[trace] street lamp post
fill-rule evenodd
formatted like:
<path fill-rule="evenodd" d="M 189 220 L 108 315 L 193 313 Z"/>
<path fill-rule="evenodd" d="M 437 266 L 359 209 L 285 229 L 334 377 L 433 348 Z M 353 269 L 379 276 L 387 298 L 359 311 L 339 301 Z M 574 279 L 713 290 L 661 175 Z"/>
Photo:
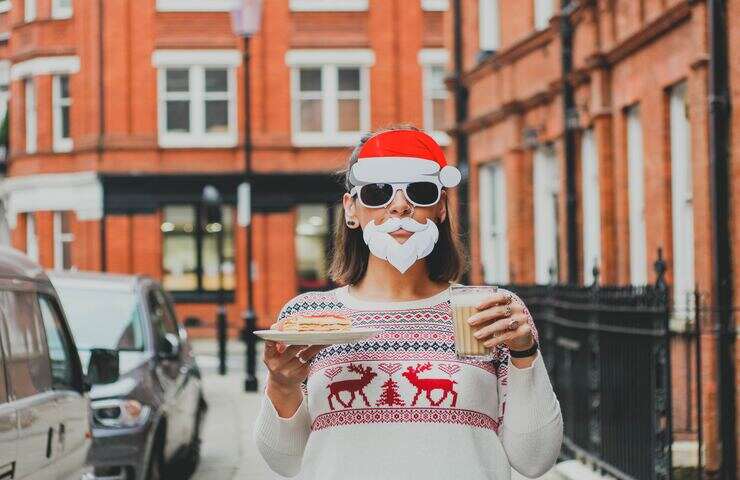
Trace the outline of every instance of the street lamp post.
<path fill-rule="evenodd" d="M 215 230 L 217 237 L 218 291 L 217 328 L 219 368 L 219 375 L 225 375 L 227 370 L 226 363 L 227 326 L 226 309 L 224 297 L 223 278 L 223 235 L 222 198 L 220 192 L 212 185 L 206 185 L 203 190 L 202 197 L 206 212 L 206 229 L 212 226 L 218 226 Z"/>
<path fill-rule="evenodd" d="M 250 37 L 259 30 L 262 2 L 261 0 L 241 0 L 238 6 L 232 13 L 232 21 L 234 33 L 243 39 L 243 60 L 242 64 L 244 77 L 244 176 L 247 187 L 251 178 L 251 161 L 252 151 L 250 89 Z M 247 218 L 245 222 L 246 246 L 246 295 L 247 303 L 244 318 L 245 327 L 243 333 L 243 339 L 246 344 L 246 373 L 244 389 L 251 392 L 257 391 L 258 383 L 255 373 L 256 361 L 256 340 L 254 332 L 256 328 L 257 317 L 254 311 L 252 273 L 252 235 L 251 222 Z M 244 216 L 249 216 L 246 211 Z"/>

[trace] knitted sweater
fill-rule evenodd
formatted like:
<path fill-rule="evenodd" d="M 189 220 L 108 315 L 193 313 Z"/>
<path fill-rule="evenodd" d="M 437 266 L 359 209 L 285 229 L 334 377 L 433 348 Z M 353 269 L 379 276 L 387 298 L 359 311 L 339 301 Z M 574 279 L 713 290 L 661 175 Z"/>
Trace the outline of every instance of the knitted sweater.
<path fill-rule="evenodd" d="M 363 342 L 330 346 L 322 350 L 312 361 L 302 403 L 292 418 L 281 418 L 266 395 L 253 432 L 259 451 L 272 470 L 283 476 L 325 480 L 400 479 L 423 479 L 510 480 L 512 468 L 529 477 L 541 476 L 556 462 L 562 440 L 562 420 L 560 408 L 539 353 L 531 367 L 520 369 L 509 363 L 508 349 L 498 348 L 493 362 L 459 360 L 455 354 L 453 328 L 448 290 L 423 300 L 400 302 L 368 302 L 352 297 L 345 286 L 329 292 L 311 292 L 300 295 L 286 304 L 280 314 L 279 320 L 295 313 L 340 313 L 350 317 L 354 327 L 378 328 L 383 332 Z"/>

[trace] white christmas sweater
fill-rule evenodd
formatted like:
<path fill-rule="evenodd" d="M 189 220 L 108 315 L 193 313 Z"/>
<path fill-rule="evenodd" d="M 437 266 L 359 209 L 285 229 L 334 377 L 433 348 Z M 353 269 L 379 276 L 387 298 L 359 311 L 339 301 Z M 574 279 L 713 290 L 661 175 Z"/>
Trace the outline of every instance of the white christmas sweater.
<path fill-rule="evenodd" d="M 280 319 L 295 313 L 337 312 L 350 317 L 354 327 L 378 328 L 383 332 L 363 342 L 330 346 L 320 352 L 312 361 L 302 404 L 291 418 L 281 418 L 266 395 L 253 433 L 259 450 L 271 469 L 281 475 L 309 480 L 424 479 L 507 480 L 511 478 L 511 467 L 529 478 L 541 475 L 555 464 L 562 441 L 562 420 L 560 408 L 539 353 L 531 368 L 520 369 L 510 364 L 507 348 L 498 348 L 495 362 L 460 361 L 455 354 L 452 318 L 448 291 L 417 301 L 383 303 L 363 301 L 352 297 L 345 286 L 329 292 L 311 292 L 300 295 L 287 303 L 280 314 Z"/>

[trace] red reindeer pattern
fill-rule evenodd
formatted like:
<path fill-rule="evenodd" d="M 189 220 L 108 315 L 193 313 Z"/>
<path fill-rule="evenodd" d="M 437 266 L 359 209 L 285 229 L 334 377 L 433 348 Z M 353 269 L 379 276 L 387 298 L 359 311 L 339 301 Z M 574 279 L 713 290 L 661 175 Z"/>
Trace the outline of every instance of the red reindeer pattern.
<path fill-rule="evenodd" d="M 332 396 L 345 408 L 351 408 L 356 397 L 356 393 L 360 394 L 366 406 L 370 408 L 370 404 L 364 392 L 364 388 L 378 375 L 373 371 L 371 367 L 364 368 L 362 365 L 358 364 L 357 365 L 350 363 L 347 370 L 361 375 L 360 379 L 344 380 L 338 381 L 331 383 L 326 387 L 330 389 L 330 395 L 327 397 L 331 410 L 335 410 L 332 401 Z M 345 403 L 340 397 L 340 393 L 345 391 L 350 392 L 351 396 L 349 402 Z"/>
<path fill-rule="evenodd" d="M 417 401 L 422 392 L 426 392 L 426 397 L 432 406 L 440 406 L 442 402 L 446 399 L 448 394 L 452 394 L 452 401 L 450 407 L 456 407 L 457 393 L 454 388 L 455 381 L 448 379 L 439 379 L 419 378 L 418 373 L 432 369 L 432 363 L 426 363 L 424 364 L 418 364 L 415 368 L 409 366 L 402 374 L 417 390 L 411 405 L 416 406 Z M 432 399 L 431 392 L 435 390 L 441 390 L 444 392 L 441 398 L 436 402 Z"/>

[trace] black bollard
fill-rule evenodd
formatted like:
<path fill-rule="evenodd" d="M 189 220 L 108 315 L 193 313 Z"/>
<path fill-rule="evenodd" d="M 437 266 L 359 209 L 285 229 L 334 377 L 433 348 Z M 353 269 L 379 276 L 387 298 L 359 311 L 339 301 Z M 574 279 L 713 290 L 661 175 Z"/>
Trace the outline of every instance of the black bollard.
<path fill-rule="evenodd" d="M 227 340 L 227 332 L 226 307 L 222 304 L 218 306 L 217 317 L 217 328 L 219 367 L 219 374 L 224 376 L 227 372 L 227 367 L 226 362 L 227 352 L 226 348 Z"/>

